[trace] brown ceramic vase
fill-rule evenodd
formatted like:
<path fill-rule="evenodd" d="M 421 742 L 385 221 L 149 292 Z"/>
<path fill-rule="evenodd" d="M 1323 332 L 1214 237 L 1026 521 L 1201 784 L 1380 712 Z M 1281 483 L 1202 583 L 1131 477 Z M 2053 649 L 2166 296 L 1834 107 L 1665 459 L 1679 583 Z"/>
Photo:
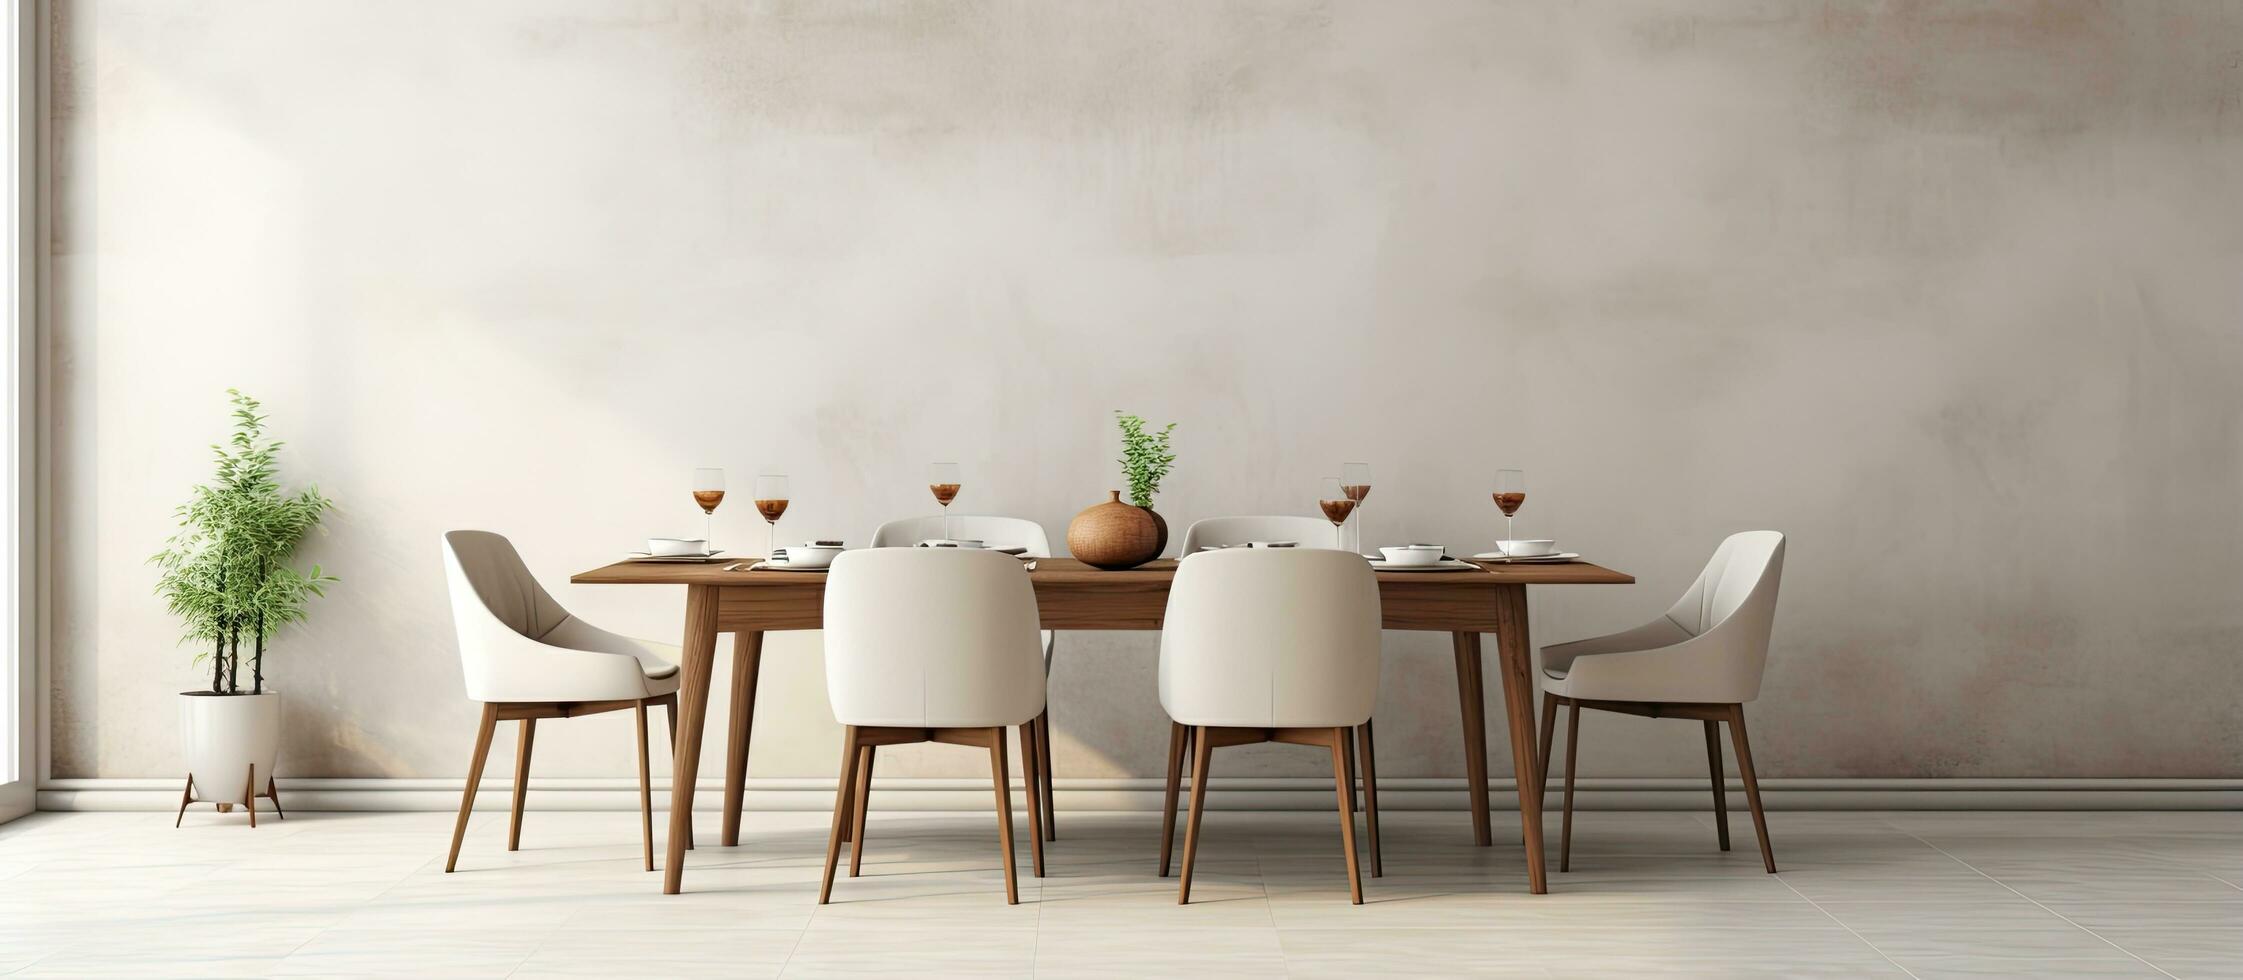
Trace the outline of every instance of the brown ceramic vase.
<path fill-rule="evenodd" d="M 1087 508 L 1074 517 L 1068 526 L 1067 541 L 1072 557 L 1096 568 L 1114 570 L 1133 568 L 1159 557 L 1165 537 L 1163 523 L 1152 511 L 1120 501 L 1119 490 L 1111 491 L 1109 500 Z"/>

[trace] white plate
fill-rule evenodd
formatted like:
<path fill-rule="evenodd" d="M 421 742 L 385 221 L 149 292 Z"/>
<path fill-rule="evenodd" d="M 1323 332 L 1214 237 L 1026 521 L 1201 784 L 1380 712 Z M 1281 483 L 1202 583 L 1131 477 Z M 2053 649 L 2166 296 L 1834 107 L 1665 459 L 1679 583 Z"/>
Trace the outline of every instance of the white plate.
<path fill-rule="evenodd" d="M 1471 570 L 1475 571 L 1480 570 L 1480 566 L 1451 558 L 1444 558 L 1441 562 L 1429 565 L 1402 565 L 1379 560 L 1368 562 L 1373 569 L 1379 571 L 1408 572 L 1451 572 Z"/>
<path fill-rule="evenodd" d="M 624 559 L 628 562 L 649 563 L 708 563 L 729 560 L 722 551 L 698 555 L 650 555 L 644 552 L 634 552 Z"/>
<path fill-rule="evenodd" d="M 1515 558 L 1495 552 L 1472 555 L 1473 560 L 1503 563 L 1562 563 L 1580 559 L 1581 554 L 1568 552 L 1542 556 L 1522 557 Z"/>

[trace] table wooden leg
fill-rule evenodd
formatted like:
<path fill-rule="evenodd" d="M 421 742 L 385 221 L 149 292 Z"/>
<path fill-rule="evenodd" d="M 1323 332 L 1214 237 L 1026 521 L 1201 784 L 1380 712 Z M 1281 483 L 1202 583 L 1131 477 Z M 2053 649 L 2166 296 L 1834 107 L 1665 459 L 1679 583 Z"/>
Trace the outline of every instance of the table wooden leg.
<path fill-rule="evenodd" d="M 674 749 L 673 780 L 663 890 L 666 895 L 681 891 L 684 855 L 691 830 L 691 812 L 714 659 L 717 630 L 717 589 L 710 586 L 689 586 L 683 634 L 683 666 L 678 702 L 678 727 Z"/>
<path fill-rule="evenodd" d="M 670 749 L 674 759 L 678 744 L 678 722 L 679 714 L 676 691 L 664 696 L 663 702 Z M 688 850 L 695 849 L 695 843 L 690 810 L 686 812 L 687 820 L 687 830 L 685 834 L 685 845 Z"/>
<path fill-rule="evenodd" d="M 1480 638 L 1477 633 L 1459 632 L 1453 634 L 1462 726 L 1468 795 L 1472 815 L 1475 845 L 1491 846 L 1492 838 L 1487 766 L 1487 738 L 1484 714 L 1484 694 Z"/>
<path fill-rule="evenodd" d="M 1534 700 L 1538 686 L 1532 674 L 1532 655 L 1525 585 L 1505 584 L 1496 591 L 1499 664 L 1510 738 L 1531 892 L 1539 895 L 1547 892 L 1542 836 L 1542 789 L 1537 770 L 1538 753 Z M 1472 644 L 1477 654 L 1478 635 L 1472 635 Z"/>
<path fill-rule="evenodd" d="M 763 636 L 762 631 L 738 631 L 734 635 L 730 712 L 724 792 L 721 844 L 727 847 L 737 846 L 744 798 L 744 789 L 750 746 Z"/>

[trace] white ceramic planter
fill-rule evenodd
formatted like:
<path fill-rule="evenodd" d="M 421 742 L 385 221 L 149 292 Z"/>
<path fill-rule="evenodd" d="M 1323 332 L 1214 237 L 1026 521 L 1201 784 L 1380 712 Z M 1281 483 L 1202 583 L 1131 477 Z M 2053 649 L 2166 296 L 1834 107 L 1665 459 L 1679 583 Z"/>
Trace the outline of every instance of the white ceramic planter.
<path fill-rule="evenodd" d="M 182 692 L 179 700 L 184 752 L 192 784 L 192 801 L 245 805 L 251 795 L 262 795 L 272 774 L 278 748 L 282 713 L 281 695 L 270 691 L 262 694 L 216 695 L 205 692 Z"/>

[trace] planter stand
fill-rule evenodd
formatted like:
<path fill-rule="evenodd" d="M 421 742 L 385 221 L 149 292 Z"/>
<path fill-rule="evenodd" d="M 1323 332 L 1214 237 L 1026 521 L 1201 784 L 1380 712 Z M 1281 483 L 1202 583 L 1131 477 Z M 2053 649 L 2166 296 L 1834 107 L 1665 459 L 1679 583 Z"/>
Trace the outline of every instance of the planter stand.
<path fill-rule="evenodd" d="M 280 804 L 274 779 L 268 774 L 266 790 L 261 794 L 255 792 L 255 768 L 253 763 L 249 768 L 243 794 L 249 816 L 249 825 L 253 830 L 257 824 L 257 813 L 254 800 L 260 795 L 272 802 L 274 812 L 280 819 L 285 819 L 285 813 Z M 190 772 L 183 790 L 181 806 L 175 821 L 175 829 L 181 826 L 187 806 L 194 801 L 194 777 Z M 231 812 L 233 803 L 216 803 L 216 809 L 221 813 Z"/>

